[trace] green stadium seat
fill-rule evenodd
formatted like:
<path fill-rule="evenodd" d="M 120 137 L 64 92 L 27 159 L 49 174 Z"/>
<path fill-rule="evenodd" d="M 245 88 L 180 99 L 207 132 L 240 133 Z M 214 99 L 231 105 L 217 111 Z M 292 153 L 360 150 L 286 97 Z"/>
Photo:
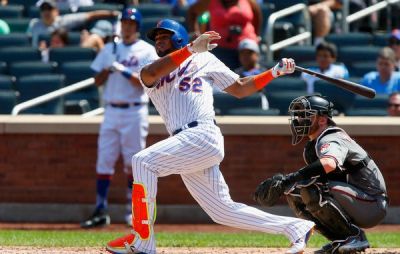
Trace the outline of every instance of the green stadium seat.
<path fill-rule="evenodd" d="M 9 25 L 11 33 L 26 33 L 28 27 L 31 19 L 27 18 L 4 18 L 3 20 Z"/>
<path fill-rule="evenodd" d="M 0 35 L 0 47 L 8 47 L 13 46 L 13 47 L 17 46 L 26 47 L 31 45 L 29 40 L 29 36 L 25 33 L 9 33 L 11 34 L 4 35 Z"/>
<path fill-rule="evenodd" d="M 19 18 L 23 16 L 24 6 L 22 5 L 0 5 L 0 17 L 3 18 Z"/>
<path fill-rule="evenodd" d="M 353 45 L 362 46 L 366 46 L 371 44 L 373 40 L 373 36 L 369 33 L 353 32 L 349 33 L 343 34 L 330 34 L 325 38 L 327 42 L 329 42 L 335 44 L 339 49 L 339 47 L 348 46 L 355 46 Z"/>
<path fill-rule="evenodd" d="M 7 63 L 5 62 L 0 61 L 0 74 L 6 74 L 7 72 Z"/>
<path fill-rule="evenodd" d="M 247 97 L 240 99 L 236 98 L 229 94 L 221 92 L 217 92 L 219 93 L 214 93 L 214 107 L 216 114 L 221 115 L 227 115 L 229 111 L 235 108 L 249 108 L 257 110 L 258 109 L 266 109 L 268 104 L 265 95 L 261 93 L 257 93 Z"/>
<path fill-rule="evenodd" d="M 6 75 L 0 75 L 0 90 L 15 90 L 15 77 Z"/>
<path fill-rule="evenodd" d="M 67 46 L 69 47 L 60 48 L 56 48 L 50 49 L 49 53 L 49 57 L 50 61 L 54 61 L 60 64 L 60 63 L 72 61 L 91 61 L 95 58 L 96 54 L 96 53 L 95 49 L 91 48 L 82 48 L 78 46 Z"/>
<path fill-rule="evenodd" d="M 342 113 L 343 112 L 352 107 L 355 98 L 355 94 L 339 87 L 335 86 L 335 85 L 328 82 L 321 80 L 319 80 L 314 83 L 314 92 L 319 93 L 323 96 L 327 97 L 329 101 L 333 102 L 334 106 L 335 109 Z"/>
<path fill-rule="evenodd" d="M 141 3 L 136 7 L 142 15 L 144 18 L 153 17 L 162 17 L 166 18 L 172 16 L 172 12 L 173 6 L 169 4 L 155 3 Z"/>
<path fill-rule="evenodd" d="M 297 98 L 297 97 L 306 95 L 307 94 L 303 91 L 282 91 L 278 92 L 272 92 L 267 95 L 268 100 L 270 109 L 271 108 L 275 108 L 279 109 L 280 115 L 288 116 L 288 110 L 289 106 L 293 99 Z"/>
<path fill-rule="evenodd" d="M 310 46 L 305 45 L 301 46 L 290 46 L 286 47 L 279 51 L 279 59 L 276 60 L 278 60 L 282 58 L 292 58 L 299 61 L 315 61 L 316 55 L 315 46 Z"/>
<path fill-rule="evenodd" d="M 16 83 L 16 88 L 20 95 L 18 101 L 20 103 L 37 97 L 43 95 L 61 88 L 64 86 L 64 75 L 54 74 L 43 74 L 41 75 L 37 75 L 23 76 L 18 79 Z M 58 98 L 53 100 L 46 103 L 41 104 L 21 112 L 23 114 L 63 114 L 63 97 Z"/>
<path fill-rule="evenodd" d="M 35 6 L 30 6 L 28 10 L 27 11 L 27 16 L 30 18 L 40 18 L 40 11 L 38 7 L 34 5 Z M 60 15 L 63 15 L 71 13 L 71 10 L 68 8 L 60 8 L 59 11 Z"/>
<path fill-rule="evenodd" d="M 36 5 L 36 2 L 39 0 L 8 0 L 8 3 L 12 5 L 23 5 L 24 7 L 24 9 L 23 16 L 27 17 L 28 15 L 29 8 Z"/>
<path fill-rule="evenodd" d="M 1 61 L 4 61 L 8 63 L 22 61 L 39 61 L 41 60 L 41 56 L 40 52 L 37 48 L 29 47 L 3 47 L 5 48 L 0 48 L 0 57 Z"/>
<path fill-rule="evenodd" d="M 352 108 L 348 110 L 346 110 L 345 115 L 348 116 L 388 116 L 388 113 L 386 109 L 382 108 Z"/>
<path fill-rule="evenodd" d="M 389 95 L 383 94 L 377 94 L 374 99 L 367 98 L 363 96 L 359 95 L 356 95 L 354 100 L 353 107 L 354 108 L 377 108 L 386 109 L 387 107 Z"/>
<path fill-rule="evenodd" d="M 38 74 L 49 74 L 54 73 L 55 70 L 57 65 L 55 62 L 46 63 L 39 61 L 30 61 L 26 62 L 21 62 L 11 63 L 9 69 L 9 74 L 18 77 L 22 76 Z"/>
<path fill-rule="evenodd" d="M 17 103 L 18 94 L 16 91 L 12 90 L 0 90 L 0 114 L 10 114 Z"/>
<path fill-rule="evenodd" d="M 375 33 L 374 35 L 373 33 L 373 37 L 372 44 L 375 46 L 379 46 L 381 47 L 388 46 L 388 42 L 391 35 L 388 33 Z"/>
<path fill-rule="evenodd" d="M 123 9 L 123 5 L 119 4 L 114 4 L 100 3 L 96 3 L 91 6 L 81 6 L 78 8 L 78 12 L 88 12 L 98 10 L 113 10 L 122 11 Z"/>
<path fill-rule="evenodd" d="M 372 71 L 376 71 L 376 61 L 365 61 L 361 62 L 356 62 L 352 63 L 349 67 L 349 72 L 351 77 L 352 76 L 362 77 L 367 73 Z"/>
<path fill-rule="evenodd" d="M 307 92 L 307 85 L 305 81 L 301 79 L 293 77 L 280 77 L 282 78 L 275 79 L 270 82 L 264 89 L 264 93 L 267 94 L 271 92 L 288 91 L 301 91 L 305 93 Z"/>
<path fill-rule="evenodd" d="M 278 116 L 280 112 L 279 109 L 269 108 L 271 109 L 249 108 L 245 107 L 247 108 L 237 108 L 231 109 L 227 111 L 226 115 L 231 115 L 250 116 Z"/>
<path fill-rule="evenodd" d="M 338 59 L 338 61 L 342 62 L 348 66 L 349 66 L 354 62 L 371 61 L 375 61 L 377 58 L 381 49 L 383 49 L 381 47 L 373 46 L 345 46 L 339 48 Z"/>

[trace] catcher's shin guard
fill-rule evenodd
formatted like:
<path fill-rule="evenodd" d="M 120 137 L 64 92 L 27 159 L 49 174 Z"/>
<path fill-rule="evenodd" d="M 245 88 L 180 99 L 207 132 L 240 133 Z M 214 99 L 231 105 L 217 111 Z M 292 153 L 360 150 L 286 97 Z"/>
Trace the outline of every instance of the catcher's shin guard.
<path fill-rule="evenodd" d="M 151 231 L 150 225 L 154 221 L 150 221 L 149 206 L 149 202 L 154 202 L 149 199 L 147 195 L 147 191 L 144 185 L 140 183 L 133 183 L 132 200 L 132 222 L 133 228 L 138 235 L 142 240 L 146 240 L 149 238 Z"/>

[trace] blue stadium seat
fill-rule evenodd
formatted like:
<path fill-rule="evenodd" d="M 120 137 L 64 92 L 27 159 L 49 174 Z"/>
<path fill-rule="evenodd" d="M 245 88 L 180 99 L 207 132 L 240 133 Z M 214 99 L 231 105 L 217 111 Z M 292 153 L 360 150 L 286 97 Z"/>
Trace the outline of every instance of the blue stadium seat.
<path fill-rule="evenodd" d="M 49 75 L 45 74 L 40 75 L 36 75 L 24 76 L 17 79 L 16 85 L 16 89 L 20 94 L 18 102 L 20 103 L 37 97 L 61 88 L 63 87 L 65 78 L 64 75 L 54 74 Z M 58 98 L 53 100 L 26 110 L 21 113 L 25 114 L 63 114 L 63 97 Z"/>
<path fill-rule="evenodd" d="M 352 46 L 356 45 L 361 46 L 366 46 L 371 44 L 373 40 L 373 36 L 369 33 L 353 32 L 349 33 L 343 34 L 330 34 L 326 37 L 326 41 L 330 42 L 334 44 L 339 48 L 345 46 Z"/>
<path fill-rule="evenodd" d="M 366 61 L 362 62 L 356 62 L 352 63 L 349 67 L 349 72 L 351 77 L 352 76 L 362 77 L 367 73 L 372 71 L 376 71 L 376 61 Z"/>
<path fill-rule="evenodd" d="M 172 16 L 172 12 L 173 6 L 169 4 L 155 3 L 142 3 L 135 7 L 140 11 L 140 12 L 144 18 L 155 17 L 162 17 L 166 18 Z"/>
<path fill-rule="evenodd" d="M 217 115 L 226 115 L 231 110 L 235 108 L 244 108 L 248 109 L 251 108 L 256 110 L 266 108 L 268 103 L 263 93 L 257 93 L 247 97 L 240 99 L 238 99 L 229 94 L 221 92 L 217 92 L 219 93 L 214 93 L 214 107 Z"/>
<path fill-rule="evenodd" d="M 31 5 L 27 11 L 27 16 L 30 18 L 40 18 L 40 11 L 38 7 L 34 5 L 32 7 Z M 69 8 L 60 8 L 59 11 L 60 15 L 68 14 L 72 12 L 71 11 Z"/>
<path fill-rule="evenodd" d="M 15 90 L 15 77 L 6 75 L 0 75 L 0 90 Z"/>
<path fill-rule="evenodd" d="M 31 45 L 29 40 L 29 36 L 25 33 L 9 33 L 11 34 L 4 35 L 0 35 L 0 47 L 19 46 L 23 47 Z"/>
<path fill-rule="evenodd" d="M 16 91 L 12 90 L 0 90 L 0 114 L 9 114 L 13 111 L 12 110 L 17 103 L 18 94 Z"/>
<path fill-rule="evenodd" d="M 288 114 L 288 110 L 289 106 L 293 99 L 297 98 L 297 97 L 306 95 L 306 93 L 302 91 L 281 91 L 279 92 L 272 92 L 267 94 L 269 105 L 270 108 L 274 108 L 279 109 L 280 115 L 284 115 L 287 116 Z"/>
<path fill-rule="evenodd" d="M 5 48 L 0 48 L 0 57 L 1 61 L 4 61 L 8 63 L 22 61 L 39 61 L 41 60 L 41 56 L 40 52 L 37 48 L 29 47 L 3 47 Z"/>
<path fill-rule="evenodd" d="M 354 100 L 355 94 L 339 87 L 335 86 L 335 85 L 328 82 L 321 80 L 319 80 L 314 83 L 314 88 L 315 92 L 327 97 L 330 101 L 334 103 L 334 108 L 338 110 L 340 112 L 344 112 L 351 107 L 352 107 Z"/>
<path fill-rule="evenodd" d="M 29 75 L 40 74 L 49 74 L 54 73 L 55 69 L 57 65 L 55 62 L 46 63 L 39 61 L 29 61 L 27 62 L 18 62 L 10 64 L 9 71 L 10 74 L 17 77 Z"/>
<path fill-rule="evenodd" d="M 3 20 L 9 25 L 11 33 L 26 33 L 28 27 L 31 19 L 29 18 L 4 18 Z"/>
<path fill-rule="evenodd" d="M 23 16 L 24 6 L 22 5 L 0 5 L 0 17 L 3 18 L 19 18 Z"/>
<path fill-rule="evenodd" d="M 387 109 L 388 99 L 389 96 L 385 94 L 377 94 L 374 99 L 367 98 L 363 96 L 359 95 L 356 96 L 354 100 L 353 107 L 354 108 L 376 108 Z"/>
<path fill-rule="evenodd" d="M 120 11 L 123 9 L 123 5 L 119 4 L 115 4 L 99 3 L 95 3 L 94 5 L 90 6 L 82 6 L 78 8 L 78 12 L 86 12 L 98 10 L 116 10 Z"/>
<path fill-rule="evenodd" d="M 305 81 L 301 79 L 293 77 L 280 77 L 282 78 L 275 79 L 270 82 L 264 89 L 264 94 L 265 92 L 268 96 L 268 93 L 272 92 L 289 91 L 300 91 L 306 93 L 307 91 L 307 86 Z"/>
<path fill-rule="evenodd" d="M 388 42 L 391 35 L 388 33 L 380 34 L 382 33 L 376 33 L 374 34 L 373 35 L 373 39 L 372 44 L 375 46 L 379 46 L 381 47 L 388 46 Z"/>
<path fill-rule="evenodd" d="M 24 6 L 24 9 L 23 16 L 28 16 L 28 12 L 30 7 L 35 5 L 38 0 L 8 0 L 8 3 L 14 5 L 20 5 Z"/>
<path fill-rule="evenodd" d="M 50 61 L 54 61 L 60 64 L 60 63 L 74 61 L 91 61 L 95 58 L 96 54 L 96 53 L 95 49 L 91 48 L 84 48 L 77 46 L 67 46 L 69 47 L 60 48 L 56 48 L 50 49 L 49 53 L 49 57 Z"/>
<path fill-rule="evenodd" d="M 304 61 L 302 62 L 309 61 L 315 61 L 316 55 L 315 46 L 310 46 L 305 45 L 301 46 L 289 46 L 282 49 L 279 53 L 279 58 L 275 60 L 278 60 L 282 58 L 292 58 L 296 61 Z"/>
<path fill-rule="evenodd" d="M 341 47 L 339 48 L 338 61 L 342 62 L 347 65 L 351 65 L 352 62 L 373 61 L 375 61 L 377 58 L 381 49 L 383 49 L 381 47 L 371 46 L 344 46 L 346 47 Z"/>
<path fill-rule="evenodd" d="M 5 62 L 0 61 L 0 74 L 6 74 L 7 72 L 7 63 Z"/>

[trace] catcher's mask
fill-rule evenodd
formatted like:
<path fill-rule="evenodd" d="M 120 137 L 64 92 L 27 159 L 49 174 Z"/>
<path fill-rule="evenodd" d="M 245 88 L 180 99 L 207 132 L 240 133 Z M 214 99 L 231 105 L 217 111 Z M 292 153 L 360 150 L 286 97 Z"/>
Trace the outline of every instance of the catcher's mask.
<path fill-rule="evenodd" d="M 289 106 L 290 123 L 292 136 L 292 146 L 300 143 L 304 136 L 309 136 L 310 128 L 313 124 L 316 119 L 317 118 L 312 116 L 327 116 L 329 125 L 336 125 L 332 119 L 333 109 L 333 103 L 330 102 L 323 97 L 318 95 L 311 95 L 309 96 L 301 96 L 293 100 Z"/>

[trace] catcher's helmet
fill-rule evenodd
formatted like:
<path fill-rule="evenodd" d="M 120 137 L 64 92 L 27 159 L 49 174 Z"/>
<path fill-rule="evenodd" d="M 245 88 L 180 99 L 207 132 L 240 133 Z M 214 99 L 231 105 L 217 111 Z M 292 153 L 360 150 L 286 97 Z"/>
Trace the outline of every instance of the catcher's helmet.
<path fill-rule="evenodd" d="M 308 96 L 301 96 L 293 100 L 289 106 L 289 111 L 291 128 L 292 136 L 292 144 L 295 145 L 299 143 L 303 138 L 305 136 L 309 135 L 310 129 L 313 123 L 312 116 L 327 116 L 330 125 L 335 125 L 332 119 L 333 111 L 333 103 L 329 101 L 323 97 L 319 95 L 310 95 Z"/>
<path fill-rule="evenodd" d="M 141 14 L 136 8 L 129 7 L 124 9 L 123 9 L 120 20 L 132 20 L 136 21 L 138 29 L 139 28 L 140 28 L 141 23 L 142 19 L 142 15 Z"/>
<path fill-rule="evenodd" d="M 171 38 L 174 48 L 179 49 L 187 45 L 189 41 L 189 37 L 187 32 L 185 28 L 179 23 L 173 20 L 169 19 L 163 19 L 157 23 L 156 27 L 151 29 L 147 32 L 147 36 L 150 40 L 155 41 L 155 39 L 156 35 L 159 30 L 164 30 L 172 32 L 173 34 Z"/>

